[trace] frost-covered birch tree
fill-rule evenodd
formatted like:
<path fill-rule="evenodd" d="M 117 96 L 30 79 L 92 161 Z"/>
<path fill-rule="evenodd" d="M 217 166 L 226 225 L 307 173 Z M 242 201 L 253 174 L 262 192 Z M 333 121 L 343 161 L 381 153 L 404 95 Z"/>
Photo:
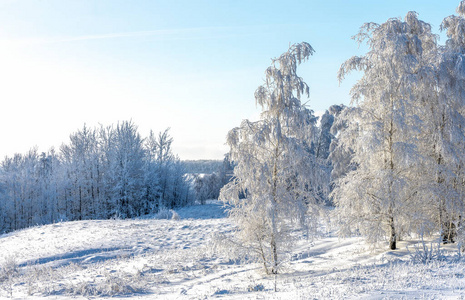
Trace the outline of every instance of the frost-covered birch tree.
<path fill-rule="evenodd" d="M 352 163 L 358 167 L 336 182 L 336 187 L 332 194 L 336 204 L 341 224 L 341 234 L 358 231 L 370 241 L 375 242 L 384 237 L 388 237 L 390 249 L 395 249 L 400 231 L 412 225 L 412 214 L 417 207 L 419 165 L 422 157 L 418 147 L 421 123 L 420 109 L 422 97 L 428 97 L 434 87 L 434 73 L 430 65 L 430 57 L 436 52 L 436 36 L 432 34 L 430 25 L 418 19 L 416 12 L 409 12 L 404 19 L 393 18 L 382 24 L 368 23 L 362 26 L 359 34 L 354 37 L 359 43 L 367 42 L 370 50 L 365 56 L 351 58 L 341 66 L 338 77 L 341 81 L 348 73 L 354 70 L 363 71 L 363 77 L 351 88 L 352 104 L 356 104 L 347 122 L 348 128 L 341 133 L 338 142 L 353 149 Z"/>
<path fill-rule="evenodd" d="M 244 120 L 240 126 L 231 130 L 228 135 L 227 142 L 231 148 L 230 155 L 236 166 L 234 170 L 234 179 L 222 189 L 220 199 L 233 205 L 230 214 L 238 226 L 238 243 L 246 248 L 262 262 L 265 270 L 269 274 L 277 274 L 283 253 L 288 250 L 292 229 L 297 227 L 304 228 L 306 224 L 306 213 L 314 220 L 318 211 L 318 198 L 325 180 L 316 157 L 310 154 L 310 145 L 315 129 L 315 118 L 312 111 L 301 104 L 300 97 L 309 94 L 309 87 L 296 73 L 298 65 L 309 58 L 315 50 L 306 42 L 292 45 L 287 52 L 272 60 L 272 64 L 265 72 L 266 82 L 255 91 L 256 104 L 262 108 L 261 119 L 255 122 Z"/>
<path fill-rule="evenodd" d="M 114 201 L 113 211 L 114 215 L 124 217 L 133 217 L 139 215 L 143 207 L 142 202 L 143 194 L 144 172 L 145 151 L 143 145 L 143 140 L 137 130 L 137 126 L 131 122 L 126 121 L 118 124 L 113 130 L 111 142 L 111 148 L 107 150 L 109 167 L 108 170 L 110 176 L 108 181 L 110 185 L 108 188 Z"/>
<path fill-rule="evenodd" d="M 465 161 L 465 132 L 465 44 L 465 1 L 461 1 L 457 9 L 458 16 L 453 15 L 445 18 L 441 25 L 441 30 L 446 31 L 448 39 L 439 56 L 437 69 L 438 87 L 437 97 L 433 98 L 430 104 L 430 125 L 432 134 L 427 135 L 429 144 L 434 146 L 430 148 L 430 154 L 434 159 L 429 174 L 433 174 L 435 180 L 432 186 L 435 198 L 433 203 L 435 220 L 439 223 L 442 238 L 444 242 L 454 242 L 456 234 L 456 228 L 460 226 L 460 220 L 463 216 L 465 207 L 464 203 Z"/>
<path fill-rule="evenodd" d="M 62 160 L 67 171 L 67 180 L 69 199 L 73 217 L 79 220 L 91 218 L 96 216 L 99 209 L 99 190 L 102 190 L 101 176 L 99 170 L 98 138 L 96 129 L 90 129 L 85 124 L 82 129 L 70 135 L 70 140 L 69 144 L 63 144 L 61 147 Z"/>

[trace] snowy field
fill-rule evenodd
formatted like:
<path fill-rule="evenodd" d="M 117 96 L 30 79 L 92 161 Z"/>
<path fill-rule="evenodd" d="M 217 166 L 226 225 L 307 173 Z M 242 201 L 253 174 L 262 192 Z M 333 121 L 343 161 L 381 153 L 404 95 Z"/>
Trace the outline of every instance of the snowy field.
<path fill-rule="evenodd" d="M 338 239 L 330 229 L 313 241 L 303 239 L 298 242 L 281 274 L 276 277 L 265 275 L 258 264 L 247 264 L 231 259 L 224 249 L 219 252 L 212 242 L 219 232 L 226 236 L 232 233 L 233 227 L 219 203 L 213 202 L 203 206 L 193 206 L 178 210 L 179 219 L 152 219 L 76 221 L 29 228 L 0 236 L 0 298 L 26 299 L 87 299 L 91 298 L 152 299 L 465 299 L 465 260 L 457 257 L 456 245 L 443 246 L 443 257 L 425 263 L 412 261 L 414 251 L 413 242 L 409 242 L 410 254 L 406 247 L 408 242 L 399 242 L 399 250 L 387 252 L 370 248 L 360 238 Z"/>

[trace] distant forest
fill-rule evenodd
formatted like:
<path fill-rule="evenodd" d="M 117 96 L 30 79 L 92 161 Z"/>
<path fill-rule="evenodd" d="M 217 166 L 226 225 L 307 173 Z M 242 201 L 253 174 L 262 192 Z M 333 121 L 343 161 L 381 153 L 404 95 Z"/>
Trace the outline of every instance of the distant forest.
<path fill-rule="evenodd" d="M 221 160 L 184 160 L 181 162 L 186 172 L 186 173 L 193 174 L 212 174 L 219 171 L 223 166 L 223 161 Z"/>
<path fill-rule="evenodd" d="M 25 154 L 16 154 L 12 157 L 7 157 L 0 163 L 0 232 L 6 232 L 39 224 L 44 224 L 67 220 L 122 218 L 128 218 L 157 212 L 161 209 L 181 206 L 194 203 L 195 197 L 191 184 L 186 178 L 183 165 L 173 153 L 171 147 L 173 139 L 168 130 L 142 138 L 138 132 L 137 126 L 131 122 L 125 121 L 112 126 L 92 128 L 84 127 L 71 135 L 68 143 L 62 145 L 58 151 L 52 150 L 46 153 L 39 153 L 35 147 Z"/>

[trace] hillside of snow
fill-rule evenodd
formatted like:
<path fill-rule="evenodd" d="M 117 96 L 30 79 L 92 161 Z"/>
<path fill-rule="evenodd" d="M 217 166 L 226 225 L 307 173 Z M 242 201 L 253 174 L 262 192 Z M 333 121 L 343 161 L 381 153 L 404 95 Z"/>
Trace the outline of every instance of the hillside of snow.
<path fill-rule="evenodd" d="M 27 299 L 67 299 L 112 298 L 116 296 L 124 298 L 147 299 L 361 299 L 465 299 L 465 261 L 457 255 L 457 245 L 441 245 L 441 254 L 425 262 L 412 257 L 422 249 L 416 251 L 412 241 L 399 243 L 399 250 L 391 251 L 370 248 L 360 238 L 338 239 L 332 230 L 323 230 L 319 238 L 311 240 L 303 238 L 298 242 L 282 271 L 277 277 L 266 276 L 260 266 L 234 259 L 234 253 L 215 245 L 221 244 L 220 237 L 224 238 L 233 233 L 234 228 L 220 203 L 213 201 L 206 205 L 186 207 L 176 211 L 179 218 L 169 219 L 160 219 L 155 216 L 142 219 L 77 221 L 33 227 L 0 236 L 0 298 Z"/>

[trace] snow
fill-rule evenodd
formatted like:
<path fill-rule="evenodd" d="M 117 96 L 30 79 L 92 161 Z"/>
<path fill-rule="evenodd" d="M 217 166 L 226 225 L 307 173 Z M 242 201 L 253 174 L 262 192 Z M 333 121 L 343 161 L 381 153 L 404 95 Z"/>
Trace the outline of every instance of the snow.
<path fill-rule="evenodd" d="M 118 297 L 140 299 L 385 299 L 465 299 L 465 262 L 456 255 L 456 245 L 442 245 L 443 257 L 426 263 L 414 263 L 406 246 L 413 252 L 413 241 L 400 241 L 398 250 L 385 252 L 383 247 L 375 248 L 366 244 L 358 237 L 339 239 L 332 230 L 322 228 L 321 236 L 315 240 L 300 239 L 292 251 L 292 255 L 277 277 L 265 275 L 260 265 L 236 260 L 224 250 L 215 250 L 215 236 L 232 234 L 234 228 L 219 202 L 211 201 L 205 205 L 192 206 L 176 210 L 180 220 L 165 220 L 153 218 L 144 218 L 124 220 L 101 220 L 65 222 L 25 229 L 0 236 L 0 297 L 19 299 L 85 299 L 97 297 L 103 299 Z"/>

